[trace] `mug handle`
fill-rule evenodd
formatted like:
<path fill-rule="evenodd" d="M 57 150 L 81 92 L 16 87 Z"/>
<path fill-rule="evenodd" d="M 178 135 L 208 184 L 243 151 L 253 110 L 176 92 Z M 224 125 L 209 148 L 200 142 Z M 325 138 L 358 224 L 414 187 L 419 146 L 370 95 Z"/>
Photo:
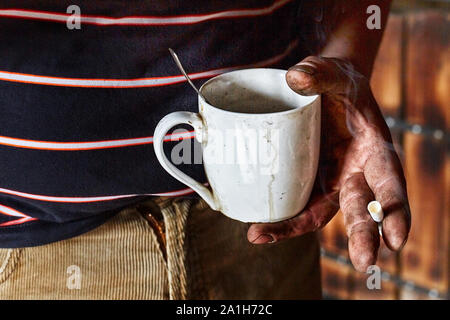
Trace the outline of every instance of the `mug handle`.
<path fill-rule="evenodd" d="M 187 124 L 193 127 L 195 132 L 197 141 L 201 142 L 205 140 L 206 133 L 203 129 L 204 127 L 202 117 L 197 113 L 181 111 L 169 114 L 162 118 L 156 127 L 153 139 L 153 143 L 156 156 L 161 165 L 169 174 L 195 191 L 202 197 L 213 210 L 219 210 L 218 206 L 211 191 L 199 182 L 190 177 L 174 166 L 166 156 L 163 147 L 163 142 L 168 131 L 175 126 L 181 124 Z"/>

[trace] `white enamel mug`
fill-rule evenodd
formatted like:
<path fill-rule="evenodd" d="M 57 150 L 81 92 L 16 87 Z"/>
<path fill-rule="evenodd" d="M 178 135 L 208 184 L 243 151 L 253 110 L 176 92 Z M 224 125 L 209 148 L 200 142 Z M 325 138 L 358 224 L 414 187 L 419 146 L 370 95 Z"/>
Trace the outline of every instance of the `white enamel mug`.
<path fill-rule="evenodd" d="M 244 222 L 276 222 L 290 218 L 298 214 L 305 206 L 309 198 L 314 182 L 318 165 L 320 142 L 320 96 L 301 96 L 290 89 L 285 81 L 286 70 L 256 68 L 229 72 L 210 79 L 199 89 L 208 102 L 198 97 L 199 113 L 185 112 L 174 112 L 164 117 L 157 125 L 154 135 L 154 147 L 157 158 L 165 170 L 174 177 L 194 190 L 205 200 L 212 209 L 220 211 L 230 218 Z M 208 180 L 211 189 L 178 170 L 166 156 L 163 149 L 163 140 L 169 130 L 178 124 L 189 124 L 194 128 L 197 140 L 202 144 L 203 163 Z"/>

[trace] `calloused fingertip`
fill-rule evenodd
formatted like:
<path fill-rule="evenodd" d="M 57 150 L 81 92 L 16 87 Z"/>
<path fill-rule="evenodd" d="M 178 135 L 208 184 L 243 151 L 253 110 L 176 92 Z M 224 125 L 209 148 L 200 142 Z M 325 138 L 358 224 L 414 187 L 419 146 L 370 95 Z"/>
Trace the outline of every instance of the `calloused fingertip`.
<path fill-rule="evenodd" d="M 378 251 L 380 243 L 380 238 L 376 229 L 362 229 L 364 230 L 359 230 L 351 234 L 350 235 L 348 246 L 349 246 L 349 255 L 353 265 L 357 271 L 366 272 L 368 267 L 375 264 L 377 260 Z"/>
<path fill-rule="evenodd" d="M 355 262 L 352 260 L 355 270 L 362 273 L 366 273 L 369 266 L 374 265 L 376 262 L 376 258 L 373 257 L 368 255 L 367 257 L 361 257 L 360 256 L 359 261 Z"/>
<path fill-rule="evenodd" d="M 371 252 L 370 250 L 355 250 L 355 249 L 349 251 L 350 258 L 354 267 L 358 272 L 362 272 L 364 273 L 366 272 L 368 267 L 375 264 L 377 260 L 377 252 L 375 251 Z"/>
<path fill-rule="evenodd" d="M 403 219 L 409 214 L 404 211 L 395 211 L 388 214 L 386 218 L 383 221 L 383 239 L 386 245 L 390 250 L 395 251 L 399 251 L 403 249 L 407 242 L 409 234 L 410 228 L 410 218 L 406 221 Z"/>
<path fill-rule="evenodd" d="M 315 82 L 315 78 L 310 74 L 302 70 L 298 70 L 296 66 L 293 66 L 286 74 L 286 81 L 289 87 L 294 91 L 302 95 L 312 95 L 317 94 L 313 90 Z"/>
<path fill-rule="evenodd" d="M 404 237 L 400 236 L 397 236 L 389 237 L 384 234 L 383 237 L 383 239 L 386 245 L 390 250 L 398 252 L 399 251 L 401 251 L 406 244 L 408 239 L 408 236 Z"/>

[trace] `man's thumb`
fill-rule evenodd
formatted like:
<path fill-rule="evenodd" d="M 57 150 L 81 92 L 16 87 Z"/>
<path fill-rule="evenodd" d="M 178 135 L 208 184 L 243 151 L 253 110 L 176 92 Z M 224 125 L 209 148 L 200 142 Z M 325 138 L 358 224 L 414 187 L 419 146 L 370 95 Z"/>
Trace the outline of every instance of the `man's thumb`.
<path fill-rule="evenodd" d="M 286 81 L 290 88 L 296 92 L 303 95 L 328 94 L 332 94 L 349 93 L 356 81 L 360 76 L 357 72 L 355 72 L 350 64 L 344 61 L 338 59 L 309 56 L 289 69 L 286 75 Z"/>

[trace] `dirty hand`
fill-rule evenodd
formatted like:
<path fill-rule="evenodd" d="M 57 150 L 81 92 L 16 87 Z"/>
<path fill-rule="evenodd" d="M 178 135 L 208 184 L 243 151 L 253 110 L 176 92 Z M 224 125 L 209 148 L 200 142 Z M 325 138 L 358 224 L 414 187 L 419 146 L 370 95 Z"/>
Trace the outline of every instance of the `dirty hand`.
<path fill-rule="evenodd" d="M 380 241 L 377 225 L 371 218 L 367 210 L 367 204 L 373 200 L 380 201 L 385 214 L 383 222 L 383 239 L 388 248 L 395 250 L 401 249 L 406 241 L 410 227 L 410 215 L 405 183 L 402 167 L 393 147 L 389 131 L 373 96 L 367 79 L 353 69 L 352 65 L 344 60 L 310 56 L 291 68 L 286 76 L 287 83 L 297 93 L 305 95 L 322 94 L 322 130 L 320 162 L 314 189 L 307 205 L 300 214 L 288 220 L 276 223 L 251 225 L 248 231 L 248 240 L 255 244 L 271 243 L 317 230 L 325 226 L 340 209 L 343 214 L 348 238 L 349 255 L 353 264 L 358 271 L 365 272 L 369 265 L 375 264 Z"/>

